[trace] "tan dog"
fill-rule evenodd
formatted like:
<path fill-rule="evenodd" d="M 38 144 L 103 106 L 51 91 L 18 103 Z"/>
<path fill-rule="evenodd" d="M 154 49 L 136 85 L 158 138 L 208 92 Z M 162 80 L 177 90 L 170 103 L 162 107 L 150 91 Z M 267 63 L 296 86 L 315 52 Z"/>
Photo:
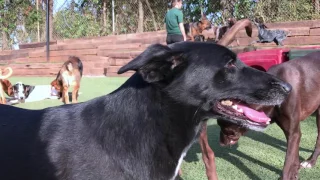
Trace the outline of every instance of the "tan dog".
<path fill-rule="evenodd" d="M 80 88 L 80 83 L 82 76 L 83 70 L 83 66 L 81 60 L 77 57 L 72 57 L 74 56 L 68 58 L 70 59 L 64 63 L 57 76 L 56 79 L 51 82 L 51 86 L 53 86 L 56 90 L 60 92 L 60 97 L 62 97 L 62 102 L 66 103 L 64 104 L 69 104 L 69 95 L 68 91 L 70 86 L 73 86 L 72 97 L 72 103 L 77 103 L 78 99 L 78 92 Z"/>
<path fill-rule="evenodd" d="M 12 87 L 10 82 L 6 80 L 5 79 L 9 78 L 12 74 L 13 73 L 12 68 L 8 67 L 4 69 L 4 70 L 3 72 L 1 68 L 0 71 L 0 83 L 1 81 L 0 86 L 0 104 L 6 104 L 6 99 L 4 95 L 4 91 L 5 92 L 9 95 L 10 95 L 10 87 Z M 5 71 L 7 71 L 9 72 L 5 75 L 1 74 Z M 11 92 L 12 94 L 12 91 Z"/>
<path fill-rule="evenodd" d="M 186 34 L 189 40 L 194 41 L 195 37 L 202 35 L 203 30 L 212 28 L 211 27 L 211 22 L 207 19 L 205 15 L 202 15 L 201 19 L 197 22 L 190 23 L 184 24 Z"/>

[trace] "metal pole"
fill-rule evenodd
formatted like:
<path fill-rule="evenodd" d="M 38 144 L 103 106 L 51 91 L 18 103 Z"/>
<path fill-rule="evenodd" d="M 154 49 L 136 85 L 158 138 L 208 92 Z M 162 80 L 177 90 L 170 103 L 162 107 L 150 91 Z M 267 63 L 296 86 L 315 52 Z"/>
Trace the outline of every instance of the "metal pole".
<path fill-rule="evenodd" d="M 50 42 L 49 31 L 50 31 L 49 28 L 49 12 L 50 14 L 49 9 L 50 11 L 49 5 L 49 1 L 51 0 L 46 0 L 47 5 L 46 10 L 46 54 L 47 62 L 49 62 L 49 40 Z"/>
<path fill-rule="evenodd" d="M 37 32 L 38 42 L 40 42 L 40 28 L 39 19 L 37 22 Z M 39 0 L 36 1 L 37 11 L 37 15 L 38 17 L 39 7 Z"/>
<path fill-rule="evenodd" d="M 115 15 L 114 8 L 115 10 L 114 0 L 112 0 L 112 22 L 113 30 L 113 34 L 115 34 Z"/>

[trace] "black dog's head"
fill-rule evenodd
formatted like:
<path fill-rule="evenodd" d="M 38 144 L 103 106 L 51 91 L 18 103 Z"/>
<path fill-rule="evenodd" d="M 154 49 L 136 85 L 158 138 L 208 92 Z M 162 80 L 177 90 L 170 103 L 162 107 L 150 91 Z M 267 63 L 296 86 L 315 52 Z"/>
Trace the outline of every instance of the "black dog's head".
<path fill-rule="evenodd" d="M 164 92 L 176 102 L 188 107 L 192 106 L 198 109 L 202 120 L 210 118 L 223 118 L 235 123 L 246 124 L 253 127 L 266 127 L 269 122 L 268 118 L 262 115 L 254 113 L 256 112 L 245 105 L 248 104 L 256 104 L 271 105 L 280 104 L 286 97 L 291 90 L 290 85 L 269 74 L 249 67 L 242 63 L 233 52 L 225 47 L 216 44 L 199 42 L 182 42 L 166 46 L 158 44 L 149 46 L 144 52 L 119 70 L 120 74 L 130 70 L 134 70 L 138 72 L 146 82 L 153 84 L 163 92 Z"/>

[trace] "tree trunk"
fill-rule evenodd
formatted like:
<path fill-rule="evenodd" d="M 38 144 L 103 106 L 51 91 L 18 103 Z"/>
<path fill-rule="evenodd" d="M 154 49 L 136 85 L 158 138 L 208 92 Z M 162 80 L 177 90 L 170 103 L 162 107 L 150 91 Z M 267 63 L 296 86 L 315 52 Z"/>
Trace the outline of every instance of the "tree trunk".
<path fill-rule="evenodd" d="M 8 48 L 8 43 L 7 34 L 3 29 L 2 34 L 2 50 L 7 50 Z"/>
<path fill-rule="evenodd" d="M 151 14 L 152 19 L 154 27 L 155 32 L 157 29 L 158 31 L 158 26 L 156 21 L 154 12 L 150 5 L 149 0 L 145 0 L 146 3 L 149 10 Z"/>
<path fill-rule="evenodd" d="M 107 0 L 103 0 L 103 30 L 105 36 L 107 33 Z"/>
<path fill-rule="evenodd" d="M 144 14 L 142 0 L 138 0 L 138 10 L 139 8 L 138 13 L 139 11 L 138 27 L 137 32 L 141 33 L 142 31 L 143 33 L 144 16 Z"/>
<path fill-rule="evenodd" d="M 53 1 L 55 0 L 49 0 L 49 34 L 50 40 L 53 40 Z"/>
<path fill-rule="evenodd" d="M 320 11 L 320 5 L 319 0 L 313 0 L 314 8 L 316 13 L 319 13 Z"/>
<path fill-rule="evenodd" d="M 40 24 L 38 19 L 37 24 L 37 41 L 40 42 Z M 36 0 L 36 3 L 37 15 L 38 17 L 39 9 L 39 1 L 41 0 Z"/>
<path fill-rule="evenodd" d="M 201 0 L 200 3 L 200 8 L 201 18 L 204 14 L 203 9 L 203 1 Z"/>

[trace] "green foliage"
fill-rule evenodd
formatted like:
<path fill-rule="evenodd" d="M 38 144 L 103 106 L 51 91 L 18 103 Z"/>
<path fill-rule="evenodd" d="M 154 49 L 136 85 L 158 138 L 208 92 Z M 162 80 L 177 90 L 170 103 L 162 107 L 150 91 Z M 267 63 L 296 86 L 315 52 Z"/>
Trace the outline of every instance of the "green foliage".
<path fill-rule="evenodd" d="M 267 22 L 271 22 L 292 21 L 303 20 L 314 19 L 314 17 L 319 17 L 319 12 L 316 12 L 312 0 L 298 0 L 300 1 L 292 0 L 280 0 L 282 1 L 274 0 L 266 0 L 262 1 L 259 1 L 259 3 L 257 3 L 257 7 L 255 8 L 255 12 L 256 16 L 260 16 L 261 17 Z"/>
<path fill-rule="evenodd" d="M 90 13 L 86 14 L 82 14 L 79 12 L 74 12 L 67 10 L 63 10 L 55 14 L 54 19 L 54 31 L 57 39 L 64 38 L 70 39 L 73 38 L 79 38 L 89 36 L 100 36 L 101 26 L 95 21 L 95 17 L 91 14 Z"/>
<path fill-rule="evenodd" d="M 227 18 L 234 17 L 237 19 L 260 17 L 266 22 L 296 21 L 301 20 L 320 19 L 319 8 L 315 8 L 315 3 L 320 0 L 225 0 L 183 0 L 184 4 L 183 11 L 186 22 L 198 21 L 201 16 L 201 12 L 205 13 L 212 21 L 216 25 L 224 25 Z M 90 36 L 102 36 L 112 34 L 112 0 L 67 0 L 63 7 L 56 7 L 57 0 L 53 0 L 54 5 L 58 11 L 53 15 L 53 39 L 74 38 L 78 38 Z M 36 0 L 0 0 L 0 38 L 2 34 L 6 35 L 0 39 L 2 41 L 10 46 L 15 39 L 16 43 L 37 41 L 39 35 L 41 41 L 45 41 L 45 22 L 46 14 L 44 1 L 40 1 L 39 11 L 36 9 Z M 133 33 L 137 31 L 139 16 L 138 0 L 114 0 L 115 4 L 115 26 L 116 34 Z M 143 5 L 143 23 L 144 31 L 152 31 L 164 28 L 164 16 L 167 11 L 170 0 L 163 1 L 155 0 L 140 0 Z M 38 35 L 38 27 L 40 33 Z"/>

